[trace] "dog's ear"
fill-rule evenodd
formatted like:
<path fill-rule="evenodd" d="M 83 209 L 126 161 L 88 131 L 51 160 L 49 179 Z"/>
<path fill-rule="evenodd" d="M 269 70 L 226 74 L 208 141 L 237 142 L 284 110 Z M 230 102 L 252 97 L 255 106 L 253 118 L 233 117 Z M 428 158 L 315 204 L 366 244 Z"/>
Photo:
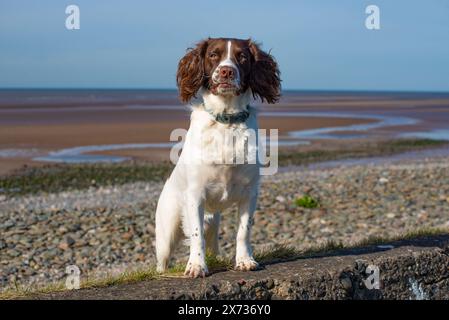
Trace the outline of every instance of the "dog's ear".
<path fill-rule="evenodd" d="M 249 80 L 249 85 L 255 98 L 259 97 L 263 103 L 265 99 L 270 104 L 277 102 L 280 98 L 281 86 L 280 73 L 277 63 L 272 55 L 261 50 L 258 44 L 254 43 L 250 38 L 248 45 L 252 56 L 252 67 Z"/>
<path fill-rule="evenodd" d="M 205 79 L 204 68 L 204 57 L 208 44 L 208 40 L 203 40 L 197 44 L 195 48 L 189 48 L 183 58 L 179 61 L 177 73 L 177 82 L 180 100 L 184 103 L 189 102 L 196 94 L 203 84 Z"/>

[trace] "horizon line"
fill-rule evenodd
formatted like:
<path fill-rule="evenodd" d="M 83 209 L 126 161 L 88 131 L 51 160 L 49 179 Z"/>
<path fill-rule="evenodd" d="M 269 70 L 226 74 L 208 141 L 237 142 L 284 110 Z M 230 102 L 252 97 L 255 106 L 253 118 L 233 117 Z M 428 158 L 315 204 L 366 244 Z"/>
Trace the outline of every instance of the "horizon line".
<path fill-rule="evenodd" d="M 69 91 L 71 90 L 76 91 L 87 90 L 110 91 L 175 91 L 179 90 L 175 87 L 168 88 L 144 87 L 75 87 L 0 87 L 0 91 L 9 91 L 7 90 L 15 91 L 13 90 L 24 91 L 28 90 L 47 91 L 52 90 L 56 91 L 60 90 L 61 91 L 65 90 Z M 282 89 L 283 92 L 341 92 L 364 93 L 422 93 L 449 94 L 449 90 L 445 91 L 439 90 L 421 90 L 405 89 L 401 90 L 391 89 L 311 89 L 291 88 Z"/>

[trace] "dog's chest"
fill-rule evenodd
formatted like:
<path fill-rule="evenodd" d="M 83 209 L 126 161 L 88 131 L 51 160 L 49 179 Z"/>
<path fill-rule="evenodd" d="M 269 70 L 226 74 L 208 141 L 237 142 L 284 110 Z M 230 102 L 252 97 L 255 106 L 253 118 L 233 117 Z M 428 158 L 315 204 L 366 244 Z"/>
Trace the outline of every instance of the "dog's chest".
<path fill-rule="evenodd" d="M 257 142 L 257 121 L 254 114 L 244 123 L 233 125 L 225 125 L 211 121 L 210 115 L 203 111 L 193 111 L 192 120 L 182 155 L 186 162 L 196 164 L 187 168 L 194 173 L 195 184 L 203 190 L 205 209 L 210 212 L 221 211 L 235 203 L 248 198 L 250 192 L 254 192 L 257 188 L 259 173 L 259 166 L 255 149 Z"/>
<path fill-rule="evenodd" d="M 247 198 L 249 194 L 257 188 L 258 174 L 258 167 L 255 165 L 239 165 L 235 166 L 219 165 L 209 166 L 205 171 L 205 176 L 206 180 L 205 187 L 205 206 L 207 211 L 220 211 L 241 200 Z"/>

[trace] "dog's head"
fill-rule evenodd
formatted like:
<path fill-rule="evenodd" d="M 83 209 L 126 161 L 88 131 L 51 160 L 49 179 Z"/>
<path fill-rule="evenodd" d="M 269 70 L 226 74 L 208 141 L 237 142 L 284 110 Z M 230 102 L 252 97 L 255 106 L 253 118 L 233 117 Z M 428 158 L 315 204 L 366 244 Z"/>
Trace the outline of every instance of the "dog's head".
<path fill-rule="evenodd" d="M 261 50 L 258 45 L 251 40 L 230 39 L 222 38 L 209 38 L 198 43 L 195 48 L 189 49 L 186 54 L 179 62 L 177 74 L 177 82 L 181 100 L 186 103 L 193 98 L 201 88 L 219 96 L 237 96 L 251 89 L 253 96 L 269 103 L 275 103 L 280 97 L 280 73 L 275 59 L 268 53 Z"/>

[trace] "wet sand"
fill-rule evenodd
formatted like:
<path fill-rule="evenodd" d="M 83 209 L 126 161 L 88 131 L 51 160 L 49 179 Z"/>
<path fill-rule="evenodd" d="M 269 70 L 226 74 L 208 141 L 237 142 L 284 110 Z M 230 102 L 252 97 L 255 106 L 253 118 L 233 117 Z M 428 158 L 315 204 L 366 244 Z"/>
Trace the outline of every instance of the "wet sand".
<path fill-rule="evenodd" d="M 156 113 L 153 117 L 148 117 L 147 121 L 143 122 L 139 119 L 135 121 L 122 121 L 119 115 L 105 115 L 101 123 L 87 123 L 83 122 L 58 125 L 59 124 L 11 125 L 2 125 L 0 132 L 0 149 L 36 149 L 32 156 L 42 156 L 52 151 L 73 147 L 91 145 L 127 144 L 132 143 L 148 143 L 169 142 L 170 132 L 176 128 L 188 128 L 188 115 L 182 118 L 174 115 L 173 119 L 161 120 Z M 269 129 L 278 128 L 281 134 L 302 128 L 318 128 L 337 125 L 343 126 L 358 123 L 369 123 L 371 120 L 317 118 L 292 119 L 288 118 L 271 118 L 269 119 L 261 119 L 260 124 L 261 128 Z M 93 154 L 115 155 L 155 161 L 168 160 L 169 149 L 152 149 L 129 149 L 95 152 Z M 0 175 L 21 167 L 25 164 L 32 165 L 41 165 L 30 157 L 0 158 Z M 168 112 L 158 111 L 162 118 Z"/>
<path fill-rule="evenodd" d="M 0 92 L 0 174 L 8 173 L 24 165 L 43 165 L 31 159 L 37 156 L 43 156 L 53 151 L 80 146 L 139 143 L 151 143 L 168 142 L 170 133 L 175 128 L 188 128 L 189 118 L 189 111 L 177 102 L 176 93 L 171 91 L 153 92 L 144 91 L 102 92 Z M 356 124 L 367 124 L 380 121 L 376 119 L 370 119 L 368 115 L 375 115 L 397 117 L 409 117 L 418 120 L 416 124 L 403 126 L 392 126 L 371 130 L 367 139 L 394 138 L 400 133 L 448 128 L 449 118 L 449 94 L 401 94 L 383 93 L 361 94 L 339 93 L 296 93 L 286 92 L 279 104 L 275 106 L 261 105 L 260 127 L 266 129 L 279 129 L 281 136 L 287 137 L 288 133 L 293 131 L 332 127 L 345 127 Z M 114 155 L 146 160 L 160 161 L 168 158 L 168 149 L 124 149 L 122 150 L 93 152 L 97 154 Z M 264 112 L 289 112 L 293 110 L 302 112 L 348 114 L 348 117 L 306 116 L 285 117 L 279 116 L 264 117 Z M 348 144 L 348 140 L 331 139 L 329 140 L 312 140 L 311 145 L 304 148 L 328 148 Z M 21 150 L 20 154 L 8 155 L 8 150 Z M 350 131 L 340 131 L 341 135 L 352 135 Z M 361 139 L 348 139 L 355 144 Z M 357 116 L 365 117 L 360 120 Z"/>

